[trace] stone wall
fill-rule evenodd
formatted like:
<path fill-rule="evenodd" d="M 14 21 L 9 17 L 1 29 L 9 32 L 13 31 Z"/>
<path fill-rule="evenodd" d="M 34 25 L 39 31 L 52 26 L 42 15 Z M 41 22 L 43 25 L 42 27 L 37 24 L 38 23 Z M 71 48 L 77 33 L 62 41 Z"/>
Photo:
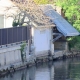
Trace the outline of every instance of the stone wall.
<path fill-rule="evenodd" d="M 54 45 L 54 49 L 57 50 L 68 50 L 68 43 L 66 42 L 55 42 Z"/>
<path fill-rule="evenodd" d="M 16 45 L 16 46 L 7 47 L 3 48 L 0 48 L 0 70 L 11 66 L 11 65 L 15 65 L 17 63 L 21 63 L 21 61 L 22 63 L 21 58 L 20 45 Z"/>

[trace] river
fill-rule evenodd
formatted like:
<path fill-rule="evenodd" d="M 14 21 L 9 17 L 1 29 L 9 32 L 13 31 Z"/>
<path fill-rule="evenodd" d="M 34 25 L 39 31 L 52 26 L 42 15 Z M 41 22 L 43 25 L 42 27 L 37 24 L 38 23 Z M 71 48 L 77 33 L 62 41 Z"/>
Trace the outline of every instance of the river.
<path fill-rule="evenodd" d="M 1 77 L 0 80 L 80 80 L 80 57 L 76 57 L 78 58 L 74 58 L 63 60 L 59 60 L 47 63 L 41 63 L 35 66 L 32 66 L 32 67 L 17 71 L 11 74 L 4 76 L 6 77 Z"/>

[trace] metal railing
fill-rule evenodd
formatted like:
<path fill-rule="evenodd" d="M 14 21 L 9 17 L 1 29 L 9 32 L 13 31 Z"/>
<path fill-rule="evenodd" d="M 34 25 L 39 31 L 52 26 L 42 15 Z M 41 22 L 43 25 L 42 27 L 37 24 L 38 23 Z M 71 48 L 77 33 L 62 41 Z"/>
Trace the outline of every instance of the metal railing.
<path fill-rule="evenodd" d="M 28 27 L 15 27 L 11 28 L 8 28 L 0 29 L 0 46 L 2 45 L 13 44 L 11 43 L 16 43 L 16 44 L 20 42 L 27 41 L 30 39 L 30 28 Z"/>

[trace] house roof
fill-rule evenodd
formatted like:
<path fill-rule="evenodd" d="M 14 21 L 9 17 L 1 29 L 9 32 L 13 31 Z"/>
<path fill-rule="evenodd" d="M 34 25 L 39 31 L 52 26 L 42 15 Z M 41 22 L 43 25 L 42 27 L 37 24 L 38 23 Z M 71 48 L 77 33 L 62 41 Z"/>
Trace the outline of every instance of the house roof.
<path fill-rule="evenodd" d="M 44 5 L 46 6 L 41 6 L 41 7 L 43 11 L 46 16 L 50 17 L 51 21 L 55 24 L 59 32 L 60 32 L 65 36 L 76 36 L 80 34 L 74 27 L 70 24 L 59 14 L 53 9 L 51 5 Z"/>

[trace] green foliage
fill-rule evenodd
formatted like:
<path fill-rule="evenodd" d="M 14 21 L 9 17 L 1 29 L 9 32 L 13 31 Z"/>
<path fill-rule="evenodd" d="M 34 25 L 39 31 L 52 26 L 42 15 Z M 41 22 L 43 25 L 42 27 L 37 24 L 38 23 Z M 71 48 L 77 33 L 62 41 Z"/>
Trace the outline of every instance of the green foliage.
<path fill-rule="evenodd" d="M 19 22 L 17 21 L 13 21 L 12 26 L 15 27 L 19 25 Z"/>
<path fill-rule="evenodd" d="M 22 62 L 24 62 L 24 55 L 26 54 L 23 54 L 25 46 L 26 46 L 26 43 L 24 43 L 20 46 L 21 48 L 20 47 L 21 55 Z"/>
<path fill-rule="evenodd" d="M 25 20 L 26 16 L 27 18 L 26 13 L 25 11 L 20 11 L 15 17 L 12 24 L 13 27 L 22 26 L 26 26 L 27 25 L 27 21 L 26 23 Z"/>
<path fill-rule="evenodd" d="M 78 39 L 77 35 L 76 37 L 71 37 L 71 39 L 67 41 L 69 41 L 69 50 L 71 50 L 71 48 L 75 47 L 75 45 L 79 43 Z M 68 39 L 69 39 L 69 38 L 68 37 Z"/>
<path fill-rule="evenodd" d="M 60 8 L 61 6 L 65 14 L 65 16 L 70 23 L 79 31 L 80 31 L 80 1 L 78 0 L 56 0 L 56 5 L 60 6 Z M 76 36 L 78 37 L 71 37 L 71 39 L 68 39 L 69 43 L 69 47 L 71 48 L 73 47 L 76 48 L 74 47 L 79 48 L 80 47 L 79 43 L 80 45 L 80 37 Z"/>
<path fill-rule="evenodd" d="M 55 1 L 53 0 L 34 0 L 35 3 L 40 4 L 46 4 L 53 3 Z"/>
<path fill-rule="evenodd" d="M 65 1 L 61 0 L 58 0 L 56 3 L 56 5 L 61 6 L 63 10 L 65 13 L 65 17 L 67 17 L 67 19 L 74 27 L 74 24 L 76 28 L 79 24 L 80 26 L 80 5 L 79 7 L 80 4 L 78 4 L 79 2 L 79 0 L 63 0 Z"/>
<path fill-rule="evenodd" d="M 24 43 L 19 47 L 21 47 L 20 51 L 23 52 L 24 50 L 25 45 L 26 47 L 26 43 Z"/>
<path fill-rule="evenodd" d="M 38 4 L 47 4 L 48 2 L 48 0 L 33 0 Z"/>

